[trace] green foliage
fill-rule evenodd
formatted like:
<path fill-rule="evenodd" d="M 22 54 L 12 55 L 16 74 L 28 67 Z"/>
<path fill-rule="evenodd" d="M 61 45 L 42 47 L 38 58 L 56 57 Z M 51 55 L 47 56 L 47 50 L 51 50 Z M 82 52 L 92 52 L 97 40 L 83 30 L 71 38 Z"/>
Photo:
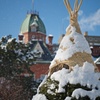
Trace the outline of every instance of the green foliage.
<path fill-rule="evenodd" d="M 59 94 L 54 93 L 56 92 L 56 89 L 58 89 L 58 82 L 57 81 L 53 81 L 49 78 L 47 78 L 47 81 L 39 88 L 40 92 L 40 93 L 45 94 L 48 100 L 59 100 L 59 99 L 62 94 L 61 95 Z M 50 89 L 51 85 L 54 85 L 54 88 Z M 47 90 L 48 90 L 52 93 L 50 95 Z"/>
<path fill-rule="evenodd" d="M 87 96 L 83 97 L 79 97 L 79 99 L 73 98 L 70 100 L 92 100 Z"/>
<path fill-rule="evenodd" d="M 30 47 L 30 43 L 26 44 L 25 44 L 21 42 L 16 41 L 15 37 L 14 39 L 11 35 L 4 37 L 0 40 L 0 78 L 2 78 L 2 77 L 6 79 L 6 81 L 10 81 L 12 85 L 14 82 L 15 84 L 19 84 L 20 87 L 21 85 L 21 91 L 21 95 L 23 99 L 19 99 L 22 100 L 28 100 L 32 98 L 33 94 L 37 93 L 36 92 L 36 89 L 34 92 L 33 85 L 34 85 L 35 89 L 37 88 L 39 84 L 34 81 L 34 82 L 32 81 L 33 75 L 34 73 L 31 72 L 29 67 L 34 64 L 34 62 L 36 59 L 35 54 L 38 54 L 35 52 L 34 54 L 34 52 Z M 13 95 L 12 91 L 16 92 L 14 90 L 15 88 L 18 89 L 17 85 L 13 85 L 15 87 L 11 87 L 11 91 L 7 91 L 12 93 L 11 95 Z M 25 72 L 29 74 L 31 75 L 27 77 L 25 75 L 24 77 Z M 10 100 L 14 100 L 15 99 L 11 99 L 7 98 Z M 8 97 L 4 95 L 4 96 L 1 97 Z M 20 90 L 18 90 L 19 92 L 20 92 Z M 20 93 L 19 94 L 15 94 L 18 95 L 20 94 Z M 32 84 L 33 82 L 34 84 Z M 5 86 L 6 88 L 6 85 Z"/>
<path fill-rule="evenodd" d="M 17 42 L 16 39 L 11 38 L 11 36 L 6 36 L 8 37 L 3 37 L 0 42 L 0 76 L 4 77 L 9 78 L 19 75 L 19 74 L 24 72 L 26 70 L 30 71 L 29 68 L 30 65 L 34 64 L 35 59 L 34 58 L 34 52 L 33 54 L 29 48 L 29 45 L 24 44 L 21 42 Z"/>
<path fill-rule="evenodd" d="M 91 91 L 93 89 L 86 87 L 88 86 L 82 86 L 79 84 L 72 84 L 68 83 L 65 87 L 63 87 L 65 90 L 65 92 L 59 93 L 57 93 L 58 85 L 59 87 L 59 82 L 49 79 L 51 78 L 49 76 L 47 79 L 41 87 L 39 88 L 40 92 L 38 93 L 43 94 L 44 94 L 48 100 L 66 100 L 64 99 L 68 96 L 69 97 L 71 97 L 72 93 L 75 89 L 81 88 L 88 91 Z M 71 98 L 71 100 L 92 100 L 87 96 L 83 97 L 79 97 L 79 99 L 77 99 L 74 97 Z M 96 100 L 100 100 L 100 97 L 97 97 Z M 54 88 L 51 88 L 52 84 Z M 49 89 L 49 93 L 48 91 Z"/>
<path fill-rule="evenodd" d="M 76 89 L 81 88 L 88 91 L 91 91 L 93 89 L 86 87 L 88 86 L 82 86 L 79 84 L 72 84 L 68 83 L 64 88 L 65 88 L 67 96 L 71 96 L 73 91 Z"/>

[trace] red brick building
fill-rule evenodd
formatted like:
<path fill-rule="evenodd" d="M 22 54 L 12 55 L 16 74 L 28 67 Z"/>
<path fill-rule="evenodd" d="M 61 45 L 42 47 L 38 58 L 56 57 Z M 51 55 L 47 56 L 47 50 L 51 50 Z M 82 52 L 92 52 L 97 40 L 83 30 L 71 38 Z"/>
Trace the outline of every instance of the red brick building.
<path fill-rule="evenodd" d="M 96 57 L 100 57 L 100 36 L 89 36 L 87 32 L 85 32 L 84 35 L 90 46 L 92 52 L 92 56 L 98 58 Z"/>
<path fill-rule="evenodd" d="M 41 61 L 43 62 L 39 61 L 37 62 L 35 63 L 37 64 L 32 65 L 30 68 L 31 71 L 36 73 L 35 74 L 35 76 L 34 74 L 35 79 L 41 79 L 41 81 L 44 77 L 44 75 L 48 74 L 49 66 L 50 62 L 44 61 L 45 62 Z"/>
<path fill-rule="evenodd" d="M 100 73 L 100 57 L 97 59 L 96 59 L 95 63 L 98 68 L 98 69 Z"/>
<path fill-rule="evenodd" d="M 40 53 L 40 55 L 37 59 L 34 65 L 30 66 L 30 70 L 34 73 L 34 78 L 36 79 L 40 79 L 41 77 L 41 80 L 44 76 L 44 75 L 48 73 L 50 63 L 52 59 L 51 52 L 53 52 L 52 46 L 52 42 L 53 36 L 51 35 L 48 36 L 48 45 L 46 42 L 46 31 L 45 26 L 43 22 L 39 16 L 40 15 L 36 12 L 30 12 L 32 13 L 28 13 L 21 26 L 19 37 L 19 41 L 21 41 L 25 43 L 26 44 L 31 41 L 31 45 L 30 46 L 31 50 L 35 51 Z"/>

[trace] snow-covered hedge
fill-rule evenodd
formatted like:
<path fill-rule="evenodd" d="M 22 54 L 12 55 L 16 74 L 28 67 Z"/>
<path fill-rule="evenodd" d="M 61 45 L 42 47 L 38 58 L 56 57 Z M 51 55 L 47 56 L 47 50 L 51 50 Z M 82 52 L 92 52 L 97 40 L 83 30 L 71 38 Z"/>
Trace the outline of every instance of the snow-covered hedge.
<path fill-rule="evenodd" d="M 39 90 L 37 95 L 33 97 L 33 99 L 31 100 L 100 100 L 100 73 L 95 73 L 94 70 L 94 66 L 91 64 L 87 62 L 85 62 L 83 66 L 80 66 L 76 65 L 75 68 L 74 66 L 72 71 L 68 69 L 66 69 L 64 68 L 58 71 L 53 73 L 51 76 L 46 78 L 42 84 L 41 82 L 41 86 L 40 84 L 38 91 Z M 41 94 L 42 94 L 44 94 L 39 97 L 37 96 Z M 45 99 L 39 99 L 44 97 L 45 94 Z"/>

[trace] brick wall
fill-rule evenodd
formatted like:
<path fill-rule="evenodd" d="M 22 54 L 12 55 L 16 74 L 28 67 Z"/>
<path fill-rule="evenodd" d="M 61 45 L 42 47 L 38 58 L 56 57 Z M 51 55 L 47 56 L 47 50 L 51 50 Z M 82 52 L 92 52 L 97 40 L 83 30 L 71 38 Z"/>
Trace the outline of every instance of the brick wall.
<path fill-rule="evenodd" d="M 49 65 L 51 64 L 34 64 L 34 65 L 30 67 L 30 69 L 33 73 L 34 71 L 35 77 L 35 79 L 38 79 L 42 76 L 40 75 L 44 75 L 48 74 L 49 69 Z"/>
<path fill-rule="evenodd" d="M 40 39 L 46 43 L 46 35 L 41 33 L 33 32 L 28 32 L 30 33 L 27 32 L 23 34 L 24 36 L 24 43 L 28 43 L 28 41 L 30 41 L 34 35 L 34 38 L 39 40 Z"/>
<path fill-rule="evenodd" d="M 24 35 L 23 39 L 24 43 L 28 43 L 29 38 L 28 37 L 28 32 L 27 32 L 22 35 Z"/>
<path fill-rule="evenodd" d="M 99 73 L 100 71 L 100 64 L 96 64 L 96 66 L 98 67 Z"/>
<path fill-rule="evenodd" d="M 96 57 L 100 56 L 100 46 L 93 46 L 93 48 L 91 48 L 92 52 L 92 56 Z"/>

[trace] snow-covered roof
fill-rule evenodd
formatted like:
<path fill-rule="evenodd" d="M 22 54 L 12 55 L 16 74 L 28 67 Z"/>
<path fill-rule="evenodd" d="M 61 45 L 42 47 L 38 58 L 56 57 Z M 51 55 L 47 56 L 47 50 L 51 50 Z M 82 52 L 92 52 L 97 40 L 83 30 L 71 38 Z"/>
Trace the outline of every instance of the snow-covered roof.
<path fill-rule="evenodd" d="M 47 36 L 54 37 L 52 36 L 54 35 L 50 34 Z"/>
<path fill-rule="evenodd" d="M 9 38 L 7 42 L 9 43 L 10 41 L 11 43 L 14 38 L 11 38 L 10 39 Z"/>
<path fill-rule="evenodd" d="M 38 25 L 35 20 L 30 26 L 36 26 L 37 28 Z"/>

